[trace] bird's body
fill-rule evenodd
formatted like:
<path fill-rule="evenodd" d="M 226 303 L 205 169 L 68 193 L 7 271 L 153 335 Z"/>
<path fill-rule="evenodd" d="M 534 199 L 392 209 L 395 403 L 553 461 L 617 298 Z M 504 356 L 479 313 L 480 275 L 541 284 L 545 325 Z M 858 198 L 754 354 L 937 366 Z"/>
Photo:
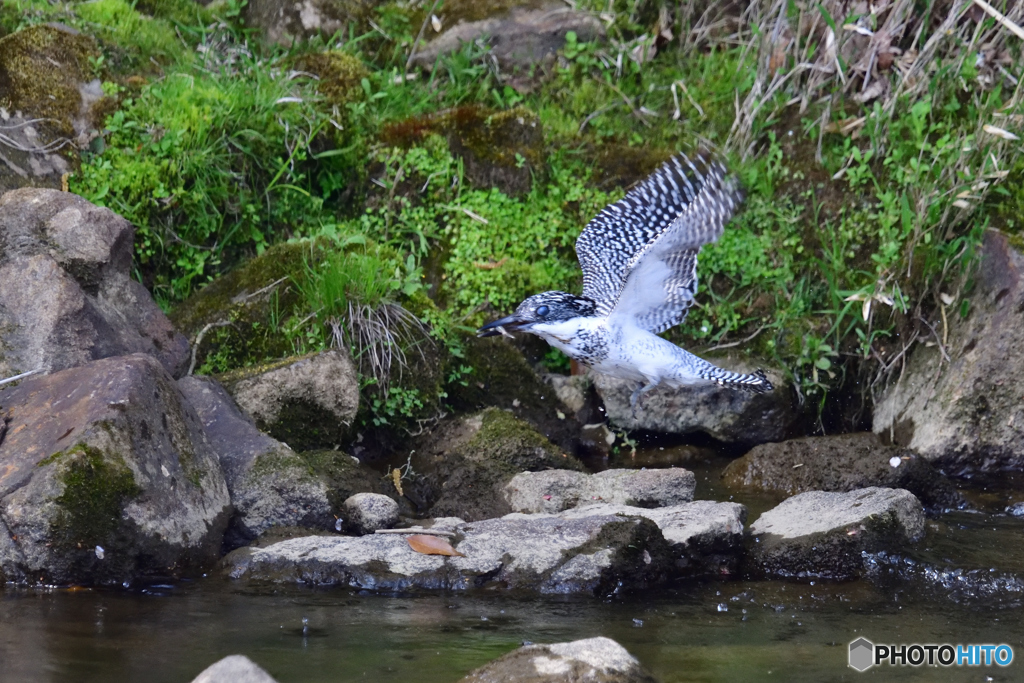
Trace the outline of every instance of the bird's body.
<path fill-rule="evenodd" d="M 745 374 L 723 370 L 656 335 L 683 321 L 697 291 L 696 261 L 701 245 L 716 240 L 743 197 L 736 183 L 726 176 L 724 167 L 703 153 L 691 160 L 682 155 L 673 158 L 618 202 L 605 208 L 585 229 L 575 245 L 585 279 L 582 297 L 562 292 L 545 292 L 526 299 L 513 315 L 483 326 L 478 334 L 485 336 L 519 329 L 540 336 L 567 355 L 603 374 L 638 383 L 631 400 L 634 409 L 644 394 L 662 384 L 670 386 L 715 383 L 763 392 L 773 389 L 763 373 Z"/>

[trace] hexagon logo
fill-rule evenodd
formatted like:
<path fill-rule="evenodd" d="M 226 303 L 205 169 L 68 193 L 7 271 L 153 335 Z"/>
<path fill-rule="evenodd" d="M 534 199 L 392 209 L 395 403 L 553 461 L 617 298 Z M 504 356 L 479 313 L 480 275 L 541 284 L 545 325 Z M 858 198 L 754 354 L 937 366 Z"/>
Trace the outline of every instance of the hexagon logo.
<path fill-rule="evenodd" d="M 862 637 L 849 644 L 849 666 L 860 672 L 865 671 L 873 665 L 874 644 Z"/>

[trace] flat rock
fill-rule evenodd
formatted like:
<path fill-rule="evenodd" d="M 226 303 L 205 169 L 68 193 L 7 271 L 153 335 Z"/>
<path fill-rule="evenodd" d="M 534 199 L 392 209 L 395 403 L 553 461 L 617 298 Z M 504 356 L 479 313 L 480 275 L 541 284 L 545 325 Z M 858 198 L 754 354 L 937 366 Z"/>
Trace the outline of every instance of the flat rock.
<path fill-rule="evenodd" d="M 32 377 L 0 392 L 7 430 L 0 447 L 0 518 L 12 543 L 6 543 L 0 526 L 0 564 L 8 580 L 53 583 L 121 583 L 145 575 L 166 576 L 200 568 L 218 556 L 230 509 L 229 495 L 216 453 L 207 441 L 199 419 L 164 368 L 150 355 L 137 354 L 100 360 L 52 374 Z"/>
<path fill-rule="evenodd" d="M 231 578 L 276 582 L 299 582 L 317 585 L 341 585 L 355 588 L 391 591 L 415 588 L 453 590 L 492 586 L 533 590 L 545 593 L 580 593 L 605 594 L 616 590 L 642 587 L 663 582 L 671 565 L 669 549 L 656 525 L 643 517 L 598 513 L 571 518 L 549 515 L 524 515 L 516 513 L 500 518 L 471 523 L 452 518 L 436 521 L 434 527 L 453 530 L 456 534 L 451 544 L 466 557 L 421 554 L 413 551 L 403 535 L 380 534 L 357 537 L 310 537 L 291 539 L 263 548 L 243 548 L 225 557 L 224 563 Z"/>
<path fill-rule="evenodd" d="M 637 659 L 615 641 L 603 636 L 570 642 L 540 645 L 536 644 L 523 646 L 475 670 L 458 683 L 563 683 L 567 682 L 608 683 L 657 683 L 655 679 L 644 670 Z"/>
<path fill-rule="evenodd" d="M 946 324 L 936 315 L 932 324 L 947 341 L 943 350 L 918 343 L 911 349 L 905 370 L 897 373 L 874 407 L 872 431 L 898 446 L 908 448 L 951 473 L 993 472 L 1024 467 L 1024 406 L 1016 379 L 1024 369 L 1024 327 L 1021 323 L 1021 312 L 1024 308 L 1024 256 L 1010 245 L 1008 236 L 994 230 L 985 231 L 976 283 L 964 318 L 959 312 L 964 302 L 956 301 L 947 309 Z"/>
<path fill-rule="evenodd" d="M 218 377 L 244 413 L 253 419 L 258 428 L 297 450 L 309 450 L 335 447 L 341 444 L 358 410 L 359 402 L 358 374 L 348 355 L 336 350 L 331 350 L 230 372 Z"/>
<path fill-rule="evenodd" d="M 52 372 L 108 357 L 144 352 L 158 358 L 168 372 L 179 377 L 186 369 L 189 348 L 187 340 L 175 331 L 145 288 L 130 277 L 134 229 L 126 220 L 71 193 L 25 187 L 0 196 L 0 372 L 4 377 L 40 368 Z"/>
<path fill-rule="evenodd" d="M 179 387 L 198 415 L 209 442 L 218 455 L 235 511 L 225 538 L 225 548 L 231 549 L 247 543 L 275 526 L 300 526 L 327 530 L 334 528 L 335 518 L 327 484 L 312 472 L 308 463 L 284 444 L 259 431 L 248 417 L 243 415 L 222 386 L 210 377 L 188 376 L 178 380 Z"/>
<path fill-rule="evenodd" d="M 759 445 L 742 457 L 731 462 L 723 472 L 723 481 L 729 488 L 769 492 L 788 496 L 807 491 L 846 491 L 873 486 L 907 489 L 917 496 L 927 508 L 957 507 L 963 501 L 952 483 L 928 462 L 911 451 L 883 444 L 876 435 L 869 432 L 819 437 L 809 437 Z"/>
<path fill-rule="evenodd" d="M 399 520 L 399 505 L 390 497 L 375 493 L 360 493 L 352 496 L 344 501 L 342 511 L 345 527 L 361 535 L 369 534 L 379 529 L 387 529 L 393 527 Z"/>
<path fill-rule="evenodd" d="M 817 577 L 840 580 L 856 578 L 865 572 L 865 554 L 902 548 L 920 539 L 924 532 L 924 517 L 921 502 L 907 490 L 870 487 L 848 492 L 831 492 L 811 491 L 791 497 L 778 506 L 764 513 L 750 528 L 755 540 L 750 558 L 759 571 L 770 576 L 793 578 Z"/>
<path fill-rule="evenodd" d="M 602 502 L 645 508 L 672 506 L 692 501 L 695 488 L 695 478 L 692 472 L 679 468 L 645 470 L 613 469 L 590 475 L 578 472 L 554 470 L 535 472 L 524 472 L 517 475 L 504 487 L 503 494 L 513 511 L 526 513 L 543 512 L 554 513 L 574 507 Z"/>
<path fill-rule="evenodd" d="M 210 666 L 199 674 L 191 683 L 276 683 L 275 679 L 268 673 L 247 657 L 243 655 L 232 655 L 222 659 Z"/>
<path fill-rule="evenodd" d="M 775 388 L 772 392 L 759 394 L 712 384 L 687 386 L 678 388 L 658 387 L 645 396 L 643 406 L 637 409 L 635 417 L 629 403 L 630 396 L 635 389 L 635 383 L 592 372 L 597 391 L 604 403 L 609 421 L 626 430 L 644 430 L 673 434 L 703 433 L 724 442 L 748 445 L 783 440 L 798 417 L 790 384 L 780 373 L 769 369 L 766 373 Z M 757 369 L 749 362 L 730 359 L 715 359 L 715 363 L 729 370 L 748 373 Z"/>

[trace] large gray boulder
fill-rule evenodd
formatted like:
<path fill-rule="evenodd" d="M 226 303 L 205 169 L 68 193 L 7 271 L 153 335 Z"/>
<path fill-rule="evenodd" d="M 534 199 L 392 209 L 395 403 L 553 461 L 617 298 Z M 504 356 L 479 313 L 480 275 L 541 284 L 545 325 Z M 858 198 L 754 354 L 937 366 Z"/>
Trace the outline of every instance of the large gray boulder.
<path fill-rule="evenodd" d="M 150 355 L 136 355 L 104 359 L 49 375 L 33 377 L 0 392 L 6 433 L 0 446 L 0 571 L 7 580 L 52 583 L 121 583 L 145 575 L 167 576 L 198 568 L 217 558 L 230 510 L 229 496 L 216 453 L 205 437 L 201 423 L 165 369 Z"/>
<path fill-rule="evenodd" d="M 134 229 L 126 220 L 75 195 L 55 190 L 24 188 L 0 196 L 0 374 L 4 377 L 32 370 L 57 371 L 103 358 L 144 352 L 157 358 L 171 375 L 179 376 L 185 372 L 188 356 L 188 341 L 175 331 L 146 289 L 130 277 Z"/>
<path fill-rule="evenodd" d="M 243 655 L 232 655 L 222 659 L 205 669 L 191 683 L 277 683 L 273 677 L 249 658 Z"/>
<path fill-rule="evenodd" d="M 358 411 L 359 401 L 358 373 L 347 354 L 336 349 L 283 360 L 251 368 L 243 368 L 218 377 L 244 413 L 253 419 L 258 428 L 299 451 L 337 447 L 342 443 Z"/>
<path fill-rule="evenodd" d="M 909 448 L 953 473 L 997 471 L 1024 467 L 1024 406 L 1016 379 L 1024 369 L 1024 330 L 1021 314 L 1024 309 L 1024 256 L 1010 245 L 1008 236 L 990 229 L 985 234 L 975 288 L 966 305 L 959 300 L 950 305 L 943 322 L 939 314 L 933 324 L 946 342 L 943 348 L 919 343 L 912 348 L 905 370 L 895 373 L 894 379 L 875 404 L 872 430 L 898 446 Z M 966 318 L 958 312 L 966 308 Z"/>
<path fill-rule="evenodd" d="M 299 582 L 318 585 L 341 585 L 355 588 L 392 591 L 414 588 L 454 590 L 491 586 L 554 593 L 580 593 L 605 594 L 619 589 L 637 588 L 663 582 L 671 565 L 669 549 L 656 525 L 643 517 L 597 512 L 568 519 L 560 516 L 512 514 L 502 518 L 470 523 L 454 518 L 436 520 L 433 529 L 450 530 L 455 536 L 451 543 L 464 557 L 421 554 L 412 550 L 404 536 L 395 534 L 348 537 L 317 536 L 291 539 L 262 548 L 242 548 L 224 558 L 228 574 L 231 578 L 275 582 Z"/>
<path fill-rule="evenodd" d="M 564 470 L 552 470 L 536 472 L 524 472 L 517 475 L 504 487 L 503 494 L 513 511 L 528 513 L 543 512 L 554 513 L 574 507 L 599 503 L 619 504 L 645 508 L 672 506 L 692 501 L 696 482 L 693 472 L 679 468 L 645 470 L 613 469 L 590 475 L 580 472 Z"/>
<path fill-rule="evenodd" d="M 798 416 L 790 383 L 778 372 L 767 369 L 767 375 L 775 388 L 772 392 L 757 394 L 749 391 L 712 384 L 688 386 L 678 388 L 658 387 L 646 395 L 642 406 L 633 411 L 628 401 L 637 384 L 593 372 L 596 390 L 604 402 L 609 421 L 622 428 L 674 434 L 704 433 L 723 442 L 749 445 L 785 439 Z M 756 369 L 750 362 L 726 358 L 715 360 L 716 364 L 736 372 L 752 372 Z"/>
<path fill-rule="evenodd" d="M 869 432 L 819 437 L 809 437 L 759 445 L 727 466 L 722 475 L 724 483 L 733 490 L 750 490 L 788 496 L 807 491 L 846 491 L 873 486 L 907 489 L 930 508 L 945 508 L 957 506 L 963 502 L 952 483 L 928 462 L 911 451 L 885 445 L 873 434 Z"/>
<path fill-rule="evenodd" d="M 924 535 L 924 517 L 921 502 L 907 490 L 871 487 L 845 493 L 812 491 L 793 496 L 764 514 L 750 526 L 755 541 L 751 555 L 754 570 L 769 576 L 785 578 L 822 578 L 841 580 L 856 578 L 866 572 L 868 555 L 874 552 L 900 550 Z"/>
<path fill-rule="evenodd" d="M 638 660 L 614 640 L 602 636 L 569 642 L 542 645 L 536 644 L 523 646 L 475 670 L 458 683 L 564 683 L 568 682 L 605 683 L 657 683 L 655 679 L 643 669 Z"/>
<path fill-rule="evenodd" d="M 223 387 L 212 378 L 189 376 L 178 380 L 179 387 L 200 418 L 205 433 L 219 459 L 235 511 L 225 539 L 225 546 L 232 549 L 249 542 L 273 527 L 282 526 L 301 526 L 327 530 L 334 528 L 335 518 L 327 484 L 312 471 L 308 463 L 284 444 L 259 431 L 248 418 L 241 413 Z"/>

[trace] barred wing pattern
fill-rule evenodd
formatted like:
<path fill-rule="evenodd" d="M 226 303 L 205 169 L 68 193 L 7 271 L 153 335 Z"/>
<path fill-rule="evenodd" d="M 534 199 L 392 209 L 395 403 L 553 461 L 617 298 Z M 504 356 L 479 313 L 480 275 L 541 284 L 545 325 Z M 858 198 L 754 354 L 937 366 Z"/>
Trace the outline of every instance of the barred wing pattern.
<path fill-rule="evenodd" d="M 682 322 L 695 294 L 697 286 L 696 262 L 701 245 L 717 240 L 743 197 L 735 179 L 727 178 L 725 167 L 703 150 L 692 160 L 681 154 L 674 157 L 619 201 L 605 208 L 587 225 L 575 246 L 584 276 L 583 295 L 596 301 L 598 313 L 610 316 L 631 316 L 637 325 L 656 334 Z"/>

